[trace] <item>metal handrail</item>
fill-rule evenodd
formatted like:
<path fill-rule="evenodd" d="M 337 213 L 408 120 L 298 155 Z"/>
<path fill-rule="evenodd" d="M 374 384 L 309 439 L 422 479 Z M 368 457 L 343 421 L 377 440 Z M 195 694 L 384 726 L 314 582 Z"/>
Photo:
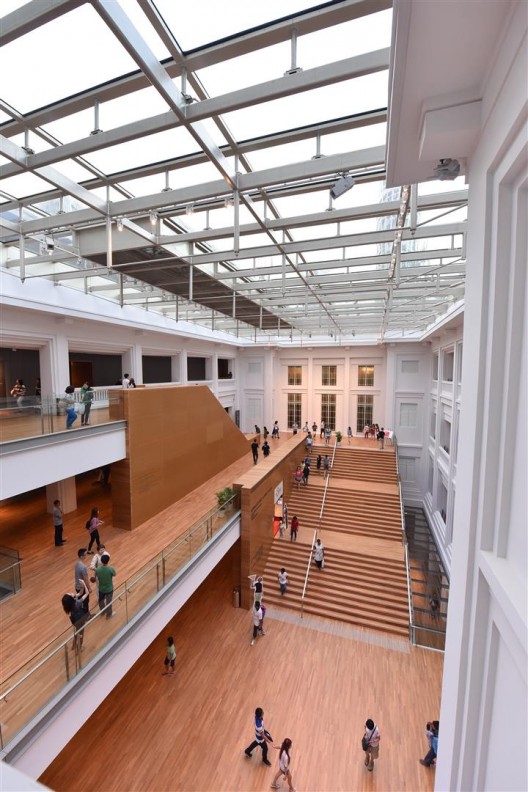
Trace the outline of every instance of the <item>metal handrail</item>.
<path fill-rule="evenodd" d="M 325 483 L 317 527 L 314 529 L 314 533 L 312 543 L 308 560 L 307 567 L 303 589 L 301 597 L 301 618 L 304 618 L 304 602 L 312 560 L 313 550 L 321 524 L 324 510 L 330 475 L 330 471 L 333 466 L 337 445 L 337 439 L 334 445 L 334 449 L 330 466 L 329 467 L 328 474 L 325 479 Z"/>
<path fill-rule="evenodd" d="M 208 512 L 206 517 L 197 522 L 176 540 L 174 546 L 169 545 L 164 548 L 143 567 L 139 575 L 132 576 L 124 581 L 114 593 L 114 602 L 129 592 L 164 558 L 169 558 L 176 549 L 190 539 L 193 534 L 203 527 L 215 513 L 220 512 L 220 509 L 213 509 Z M 4 693 L 0 696 L 0 700 L 7 701 L 8 696 L 45 663 L 67 644 L 71 636 L 69 636 L 55 649 L 50 652 L 29 671 L 25 674 Z M 21 670 L 19 668 L 3 681 L 2 685 L 12 678 Z M 87 629 L 85 625 L 78 630 L 74 630 L 74 637 L 78 635 L 82 630 Z M 227 503 L 234 503 L 238 497 L 236 493 Z M 165 556 L 162 554 L 171 546 L 170 552 Z M 103 613 L 107 606 L 99 612 Z M 154 558 L 159 559 L 154 562 Z M 100 615 L 96 613 L 96 617 Z M 39 654 L 44 650 L 40 650 Z"/>
<path fill-rule="evenodd" d="M 400 507 L 400 512 L 402 536 L 402 543 L 404 548 L 406 575 L 408 603 L 409 619 L 409 637 L 414 646 L 414 612 L 411 591 L 409 571 L 409 565 L 408 544 L 405 531 L 405 519 L 403 507 L 403 502 L 401 486 L 401 480 L 399 471 L 398 454 L 398 446 L 395 434 L 392 441 L 395 448 L 395 455 Z"/>

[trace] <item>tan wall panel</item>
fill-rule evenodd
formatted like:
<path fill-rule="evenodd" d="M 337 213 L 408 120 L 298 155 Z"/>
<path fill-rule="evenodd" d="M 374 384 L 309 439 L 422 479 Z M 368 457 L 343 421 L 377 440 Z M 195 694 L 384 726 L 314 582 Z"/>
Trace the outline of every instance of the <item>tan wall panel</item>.
<path fill-rule="evenodd" d="M 273 538 L 273 520 L 275 511 L 274 492 L 279 483 L 283 482 L 283 496 L 287 504 L 292 488 L 295 469 L 305 454 L 305 435 L 297 435 L 274 451 L 273 455 L 262 460 L 234 484 L 234 489 L 241 492 L 241 537 L 240 570 L 241 607 L 250 608 L 253 601 L 248 579 L 249 574 L 262 574 L 266 563 Z"/>
<path fill-rule="evenodd" d="M 120 393 L 127 422 L 127 459 L 112 467 L 112 488 L 114 525 L 130 529 L 138 526 L 175 502 L 248 452 L 248 441 L 231 420 L 207 386 L 130 389 Z"/>

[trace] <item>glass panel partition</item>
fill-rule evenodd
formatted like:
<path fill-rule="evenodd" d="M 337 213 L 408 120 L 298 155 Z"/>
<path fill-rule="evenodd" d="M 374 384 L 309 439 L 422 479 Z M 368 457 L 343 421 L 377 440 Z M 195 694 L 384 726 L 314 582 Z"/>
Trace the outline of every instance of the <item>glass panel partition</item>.
<path fill-rule="evenodd" d="M 82 402 L 80 390 L 73 394 L 74 400 L 72 406 L 73 413 L 70 418 L 67 413 L 67 406 L 61 394 L 45 394 L 40 397 L 24 397 L 20 405 L 15 398 L 0 398 L 0 443 L 65 431 L 71 423 L 71 429 L 84 429 L 85 422 L 90 426 L 123 420 L 123 409 L 119 393 L 121 389 L 93 389 L 93 397 L 88 406 Z"/>

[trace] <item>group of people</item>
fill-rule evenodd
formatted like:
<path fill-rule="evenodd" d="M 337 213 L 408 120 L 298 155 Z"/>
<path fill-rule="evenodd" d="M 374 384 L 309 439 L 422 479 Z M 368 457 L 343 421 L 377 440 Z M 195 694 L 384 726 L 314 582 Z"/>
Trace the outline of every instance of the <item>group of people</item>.
<path fill-rule="evenodd" d="M 84 626 L 92 616 L 90 612 L 90 596 L 94 583 L 96 587 L 99 609 L 104 612 L 107 620 L 113 617 L 112 605 L 114 586 L 115 568 L 110 565 L 110 554 L 100 539 L 99 528 L 103 523 L 99 516 L 99 507 L 93 507 L 85 527 L 89 535 L 88 547 L 79 548 L 74 569 L 74 588 L 72 592 L 62 595 L 62 608 L 68 616 L 75 631 L 73 649 L 82 650 L 84 634 Z M 53 512 L 56 545 L 64 544 L 62 519 L 63 515 L 60 500 L 55 500 Z M 93 556 L 89 569 L 86 564 L 88 554 Z M 96 551 L 91 550 L 95 543 Z"/>
<path fill-rule="evenodd" d="M 268 758 L 268 744 L 279 750 L 279 768 L 270 786 L 276 789 L 280 788 L 279 779 L 284 778 L 288 784 L 289 792 L 296 792 L 293 783 L 291 771 L 291 761 L 290 752 L 292 745 L 292 740 L 289 738 L 285 738 L 279 747 L 274 745 L 272 736 L 264 727 L 264 711 L 261 707 L 257 707 L 255 711 L 254 722 L 254 732 L 255 736 L 253 742 L 243 751 L 246 757 L 251 758 L 253 752 L 256 748 L 260 748 L 262 752 L 262 761 L 267 767 L 272 765 Z"/>

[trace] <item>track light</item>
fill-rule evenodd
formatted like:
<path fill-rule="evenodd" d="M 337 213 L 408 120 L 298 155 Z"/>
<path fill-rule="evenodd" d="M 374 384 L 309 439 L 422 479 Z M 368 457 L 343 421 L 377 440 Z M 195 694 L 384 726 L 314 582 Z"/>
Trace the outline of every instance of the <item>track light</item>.
<path fill-rule="evenodd" d="M 155 211 L 151 210 L 149 214 L 149 221 L 152 226 L 155 226 L 157 222 L 158 218 L 157 214 Z"/>
<path fill-rule="evenodd" d="M 46 241 L 46 250 L 47 254 L 51 256 L 54 252 L 55 248 L 55 244 L 53 240 L 54 239 L 51 239 Z"/>
<path fill-rule="evenodd" d="M 460 172 L 460 162 L 456 159 L 446 158 L 442 158 L 434 169 L 435 177 L 439 180 L 453 180 L 457 178 Z"/>
<path fill-rule="evenodd" d="M 224 204 L 225 208 L 229 208 L 234 206 L 234 202 L 232 197 L 231 196 L 227 196 L 225 199 Z"/>
<path fill-rule="evenodd" d="M 352 176 L 348 175 L 343 175 L 334 185 L 330 190 L 330 195 L 334 200 L 351 189 L 355 185 L 355 181 Z"/>
<path fill-rule="evenodd" d="M 194 205 L 191 203 L 186 206 L 186 210 L 185 211 L 187 216 L 190 216 L 194 214 Z"/>
<path fill-rule="evenodd" d="M 119 217 L 118 219 L 117 217 L 116 224 L 117 230 L 120 232 L 122 232 L 124 228 L 123 220 L 124 219 Z"/>

